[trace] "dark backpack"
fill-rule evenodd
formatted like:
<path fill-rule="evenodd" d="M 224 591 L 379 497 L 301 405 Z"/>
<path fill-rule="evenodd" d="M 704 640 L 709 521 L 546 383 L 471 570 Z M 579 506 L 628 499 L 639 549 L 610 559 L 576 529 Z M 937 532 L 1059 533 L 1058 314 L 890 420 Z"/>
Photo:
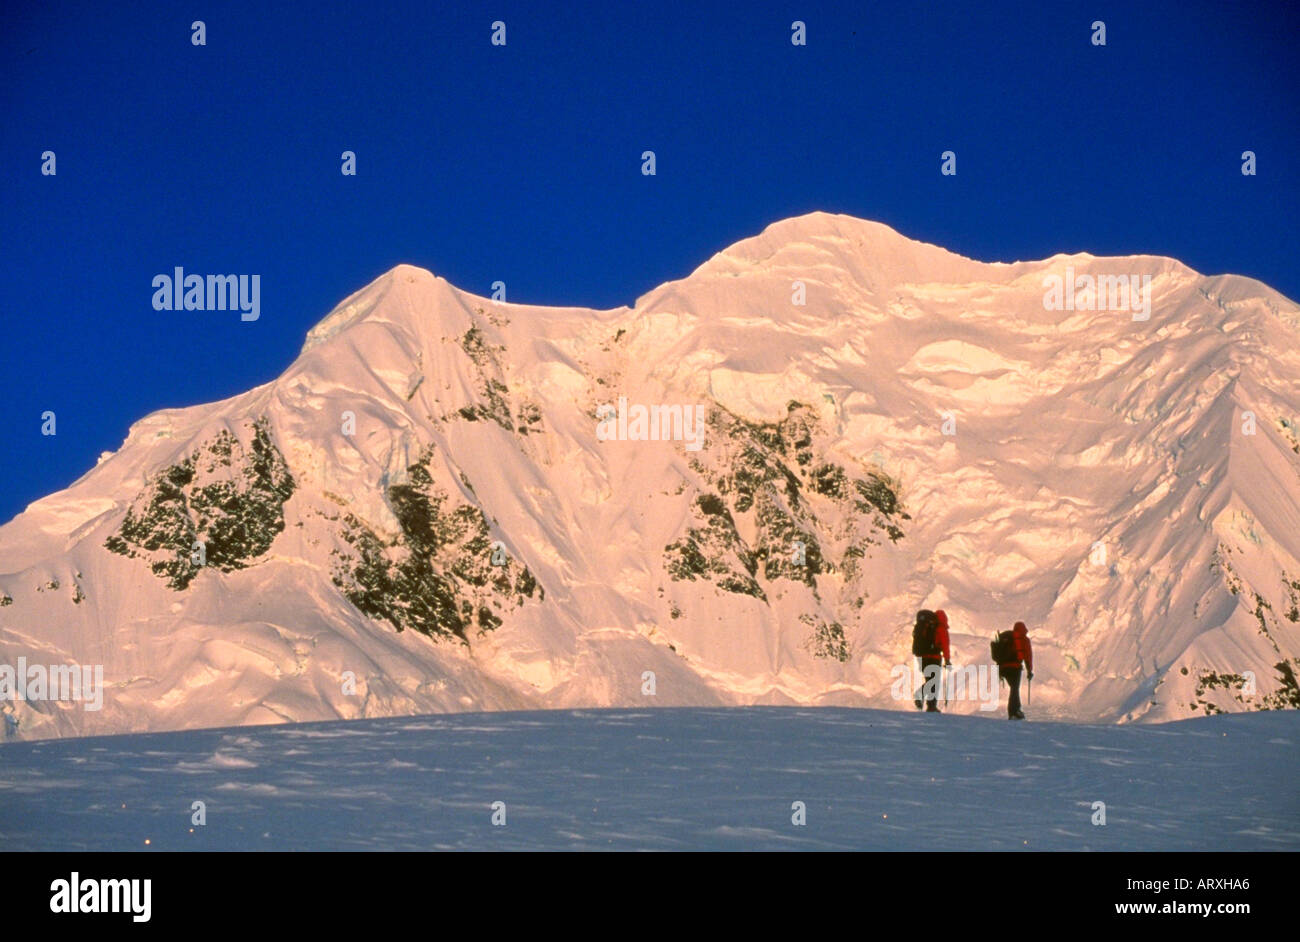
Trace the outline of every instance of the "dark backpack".
<path fill-rule="evenodd" d="M 1016 663 L 1019 659 L 1013 632 L 1009 630 L 999 633 L 991 642 L 991 654 L 994 662 L 1000 665 Z"/>
<path fill-rule="evenodd" d="M 934 612 L 929 610 L 922 610 L 918 612 L 912 638 L 912 655 L 917 656 L 928 657 L 941 654 L 942 650 L 937 642 L 938 619 Z"/>

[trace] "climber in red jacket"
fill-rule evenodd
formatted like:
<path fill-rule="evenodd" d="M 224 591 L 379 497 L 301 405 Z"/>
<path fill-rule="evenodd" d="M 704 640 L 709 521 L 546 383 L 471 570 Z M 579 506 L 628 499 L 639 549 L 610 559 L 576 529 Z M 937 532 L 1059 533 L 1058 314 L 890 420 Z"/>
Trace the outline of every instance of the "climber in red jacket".
<path fill-rule="evenodd" d="M 1025 719 L 1021 710 L 1019 692 L 1022 668 L 1027 671 L 1028 678 L 1032 681 L 1033 669 L 1032 648 L 1024 622 L 1015 622 L 1012 634 L 1014 653 L 1012 659 L 999 661 L 999 676 L 1007 682 L 1010 691 L 1008 702 L 1008 719 Z"/>
<path fill-rule="evenodd" d="M 921 656 L 921 665 L 922 675 L 926 681 L 922 689 L 922 694 L 927 712 L 938 712 L 938 697 L 941 680 L 941 666 L 950 666 L 950 655 L 947 613 L 938 609 L 934 614 L 937 621 L 934 638 L 933 654 Z M 916 706 L 922 706 L 919 701 Z"/>

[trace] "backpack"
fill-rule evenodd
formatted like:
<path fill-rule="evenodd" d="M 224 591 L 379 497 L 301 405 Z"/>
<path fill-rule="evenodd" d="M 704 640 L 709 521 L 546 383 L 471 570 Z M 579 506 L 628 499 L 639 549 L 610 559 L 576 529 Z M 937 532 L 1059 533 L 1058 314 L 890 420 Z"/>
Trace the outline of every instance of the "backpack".
<path fill-rule="evenodd" d="M 937 643 L 938 619 L 934 612 L 929 610 L 922 610 L 918 612 L 912 638 L 912 655 L 926 657 L 942 654 L 942 650 Z"/>
<path fill-rule="evenodd" d="M 1000 665 L 1018 663 L 1019 659 L 1013 632 L 1009 630 L 998 633 L 991 643 L 991 654 L 994 662 Z"/>

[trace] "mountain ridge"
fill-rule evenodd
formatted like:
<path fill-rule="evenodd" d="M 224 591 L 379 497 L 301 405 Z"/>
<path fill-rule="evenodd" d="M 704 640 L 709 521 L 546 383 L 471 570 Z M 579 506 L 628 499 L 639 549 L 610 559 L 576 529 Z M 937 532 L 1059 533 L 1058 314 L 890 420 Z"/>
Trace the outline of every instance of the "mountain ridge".
<path fill-rule="evenodd" d="M 53 735 L 486 708 L 753 703 L 890 704 L 889 672 L 907 661 L 907 626 L 917 607 L 947 607 L 963 664 L 985 661 L 989 631 L 1027 619 L 1039 646 L 1037 710 L 1069 720 L 1159 720 L 1218 710 L 1297 705 L 1300 447 L 1300 309 L 1254 279 L 1201 275 L 1163 256 L 1057 256 L 1033 262 L 979 263 L 862 219 L 818 213 L 775 223 L 626 306 L 602 310 L 495 302 L 461 290 L 427 270 L 400 264 L 347 297 L 307 333 L 300 354 L 277 379 L 217 403 L 156 412 L 133 424 L 122 446 L 64 490 L 34 503 L 0 530 L 0 664 L 37 651 L 51 660 L 102 661 L 110 690 L 100 715 L 53 702 L 20 704 L 23 735 Z M 1070 265 L 1078 274 L 1150 276 L 1151 320 L 1133 320 L 1130 311 L 1048 310 L 1042 278 Z M 705 406 L 705 447 L 694 454 L 679 441 L 599 440 L 600 407 Z M 204 537 L 214 557 L 200 567 L 187 563 L 188 537 Z M 805 564 L 789 565 L 795 541 L 804 543 Z M 359 692 L 341 691 L 350 670 Z"/>

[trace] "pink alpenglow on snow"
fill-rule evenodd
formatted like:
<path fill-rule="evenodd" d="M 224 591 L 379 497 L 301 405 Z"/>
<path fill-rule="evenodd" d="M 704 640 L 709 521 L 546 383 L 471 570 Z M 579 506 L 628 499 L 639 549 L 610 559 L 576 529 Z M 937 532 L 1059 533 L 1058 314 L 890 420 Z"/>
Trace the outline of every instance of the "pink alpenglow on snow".
<path fill-rule="evenodd" d="M 77 481 L 0 526 L 0 663 L 103 664 L 102 710 L 50 699 L 14 701 L 20 738 L 450 712 L 620 706 L 825 705 L 914 709 L 893 699 L 891 667 L 907 660 L 913 614 L 922 607 L 947 611 L 954 664 L 987 663 L 989 637 L 1018 617 L 1034 627 L 1033 718 L 1124 723 L 1300 705 L 1300 307 L 1252 278 L 1200 274 L 1171 258 L 1074 255 L 1010 263 L 979 263 L 862 219 L 818 213 L 777 222 L 623 307 L 610 310 L 496 304 L 404 264 L 346 298 L 309 332 L 299 356 L 275 380 L 224 401 L 149 414 Z M 1137 277 L 1151 316 L 1044 305 L 1044 279 L 1068 269 L 1078 278 Z M 964 696 L 947 709 L 991 721 L 978 696 Z M 804 304 L 791 304 L 793 282 L 805 285 Z"/>

